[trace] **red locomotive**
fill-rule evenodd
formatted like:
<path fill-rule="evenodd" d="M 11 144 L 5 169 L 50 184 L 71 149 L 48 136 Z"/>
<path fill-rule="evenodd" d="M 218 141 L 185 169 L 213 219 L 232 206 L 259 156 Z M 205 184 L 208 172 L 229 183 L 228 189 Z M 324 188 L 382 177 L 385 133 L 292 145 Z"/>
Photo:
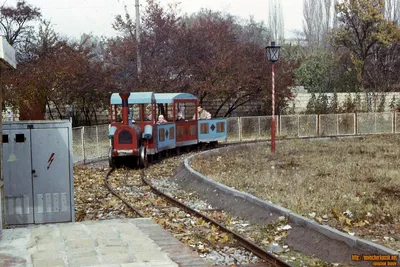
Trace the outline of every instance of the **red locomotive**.
<path fill-rule="evenodd" d="M 226 119 L 222 118 L 215 119 L 199 120 L 196 111 L 199 110 L 197 99 L 194 95 L 186 93 L 155 94 L 151 92 L 137 92 L 133 93 L 113 93 L 110 100 L 110 118 L 109 139 L 110 137 L 109 161 L 110 167 L 118 166 L 122 157 L 129 157 L 141 167 L 146 167 L 148 162 L 148 156 L 152 157 L 162 152 L 196 145 L 200 143 L 214 143 L 219 141 L 226 140 L 227 135 L 226 130 Z M 122 106 L 121 113 L 122 117 L 118 118 L 117 106 Z M 185 113 L 190 115 L 184 118 Z"/>

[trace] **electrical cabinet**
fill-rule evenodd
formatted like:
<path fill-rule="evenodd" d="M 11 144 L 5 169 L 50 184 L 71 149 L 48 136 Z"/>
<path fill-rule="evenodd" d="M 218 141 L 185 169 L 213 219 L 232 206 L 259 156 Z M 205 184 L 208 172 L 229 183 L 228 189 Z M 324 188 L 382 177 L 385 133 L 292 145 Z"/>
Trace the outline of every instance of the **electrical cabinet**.
<path fill-rule="evenodd" d="M 4 122 L 3 127 L 3 147 L 5 214 L 5 225 L 35 224 L 40 223 L 74 222 L 73 168 L 72 147 L 72 126 L 70 121 L 21 121 L 17 122 Z"/>

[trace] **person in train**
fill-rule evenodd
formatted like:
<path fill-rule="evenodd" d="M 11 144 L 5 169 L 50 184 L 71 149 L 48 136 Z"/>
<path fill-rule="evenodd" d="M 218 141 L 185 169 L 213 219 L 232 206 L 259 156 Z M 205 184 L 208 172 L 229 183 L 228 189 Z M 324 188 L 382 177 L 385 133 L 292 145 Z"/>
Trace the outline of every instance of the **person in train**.
<path fill-rule="evenodd" d="M 157 124 L 167 123 L 169 121 L 165 120 L 165 119 L 163 115 L 161 115 L 163 114 L 159 115 L 158 119 Z"/>
<path fill-rule="evenodd" d="M 148 114 L 145 119 L 145 121 L 151 121 L 152 119 L 151 108 L 151 104 L 148 104 L 146 107 L 146 114 Z"/>
<path fill-rule="evenodd" d="M 211 119 L 211 114 L 204 109 L 200 106 L 199 105 L 197 110 L 198 114 L 198 120 Z M 195 115 L 194 113 L 193 120 L 195 120 L 195 117 L 196 113 Z"/>
<path fill-rule="evenodd" d="M 178 112 L 176 121 L 185 121 L 185 118 L 183 117 L 181 112 Z"/>

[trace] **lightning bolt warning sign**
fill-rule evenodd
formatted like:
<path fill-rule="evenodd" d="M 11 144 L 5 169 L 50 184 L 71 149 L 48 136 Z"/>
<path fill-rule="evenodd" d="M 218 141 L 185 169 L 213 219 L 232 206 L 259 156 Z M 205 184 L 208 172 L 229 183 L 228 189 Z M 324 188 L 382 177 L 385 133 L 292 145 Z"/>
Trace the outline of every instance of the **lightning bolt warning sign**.
<path fill-rule="evenodd" d="M 53 163 L 55 153 L 52 153 L 48 161 L 49 165 L 48 164 L 47 169 L 49 169 L 51 164 L 52 164 L 52 161 Z"/>

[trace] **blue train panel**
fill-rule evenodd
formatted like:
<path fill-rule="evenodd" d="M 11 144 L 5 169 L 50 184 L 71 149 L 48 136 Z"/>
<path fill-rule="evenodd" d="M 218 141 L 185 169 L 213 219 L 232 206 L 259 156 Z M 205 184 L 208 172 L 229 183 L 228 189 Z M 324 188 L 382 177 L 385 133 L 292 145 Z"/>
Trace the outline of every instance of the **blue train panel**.
<path fill-rule="evenodd" d="M 163 124 L 157 124 L 156 126 L 157 150 L 158 152 L 169 149 L 172 149 L 176 147 L 176 127 L 175 123 L 167 123 Z"/>
<path fill-rule="evenodd" d="M 228 120 L 224 119 L 214 118 L 216 119 L 204 120 L 198 120 L 198 138 L 199 142 L 225 141 L 226 141 L 227 137 L 227 121 Z"/>

